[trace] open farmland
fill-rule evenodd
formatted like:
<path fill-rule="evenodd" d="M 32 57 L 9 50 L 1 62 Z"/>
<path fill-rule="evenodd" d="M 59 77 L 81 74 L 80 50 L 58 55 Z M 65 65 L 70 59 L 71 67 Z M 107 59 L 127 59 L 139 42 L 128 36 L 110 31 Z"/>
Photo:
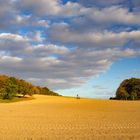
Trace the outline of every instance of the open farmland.
<path fill-rule="evenodd" d="M 140 101 L 113 101 L 107 100 L 85 99 L 80 99 L 78 100 L 74 98 L 37 95 L 36 95 L 34 100 L 18 102 L 14 103 L 0 103 L 0 140 L 140 140 Z"/>

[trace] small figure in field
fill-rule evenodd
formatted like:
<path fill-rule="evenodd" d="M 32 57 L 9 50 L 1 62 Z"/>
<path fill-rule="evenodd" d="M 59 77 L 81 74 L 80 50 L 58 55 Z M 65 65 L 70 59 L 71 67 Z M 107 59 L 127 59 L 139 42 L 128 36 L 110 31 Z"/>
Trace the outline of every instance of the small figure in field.
<path fill-rule="evenodd" d="M 79 95 L 77 93 L 77 95 L 76 99 L 80 99 Z"/>

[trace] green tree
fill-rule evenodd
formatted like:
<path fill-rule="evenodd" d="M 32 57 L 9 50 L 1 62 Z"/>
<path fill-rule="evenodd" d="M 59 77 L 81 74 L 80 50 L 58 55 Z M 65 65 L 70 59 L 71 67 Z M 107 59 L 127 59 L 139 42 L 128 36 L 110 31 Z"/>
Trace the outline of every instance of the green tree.
<path fill-rule="evenodd" d="M 123 100 L 127 100 L 129 96 L 129 95 L 125 89 L 123 88 L 119 88 L 119 91 L 117 93 L 117 98 Z"/>
<path fill-rule="evenodd" d="M 131 100 L 136 100 L 137 99 L 137 95 L 136 92 L 131 92 L 130 97 Z"/>
<path fill-rule="evenodd" d="M 8 78 L 10 79 L 6 80 L 4 87 L 2 91 L 3 99 L 10 99 L 14 97 L 15 96 L 16 96 L 18 88 L 19 87 L 15 84 L 15 80 L 14 82 L 13 78 Z"/>
<path fill-rule="evenodd" d="M 118 100 L 123 99 L 133 100 L 140 99 L 140 79 L 136 78 L 129 78 L 131 79 L 127 79 L 122 82 L 117 90 L 116 95 L 116 99 L 120 99 Z"/>

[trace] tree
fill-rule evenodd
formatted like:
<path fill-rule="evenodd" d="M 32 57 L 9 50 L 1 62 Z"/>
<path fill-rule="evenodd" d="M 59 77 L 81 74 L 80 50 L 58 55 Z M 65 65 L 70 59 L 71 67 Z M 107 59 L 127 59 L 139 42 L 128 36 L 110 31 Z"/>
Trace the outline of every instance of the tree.
<path fill-rule="evenodd" d="M 129 78 L 131 79 L 127 79 L 122 82 L 116 92 L 116 99 L 122 100 L 126 99 L 124 100 L 133 100 L 140 99 L 140 79 L 138 78 Z"/>
<path fill-rule="evenodd" d="M 129 96 L 129 95 L 125 89 L 121 87 L 120 89 L 119 87 L 119 91 L 117 93 L 117 98 L 123 100 L 127 100 Z"/>
<path fill-rule="evenodd" d="M 10 99 L 14 97 L 17 93 L 18 87 L 16 84 L 14 79 L 13 78 L 9 78 L 8 81 L 7 79 L 4 85 L 4 87 L 1 92 L 3 97 L 1 98 L 6 99 Z"/>
<path fill-rule="evenodd" d="M 137 98 L 137 93 L 133 91 L 132 93 L 131 91 L 130 98 L 132 100 L 136 100 Z"/>
<path fill-rule="evenodd" d="M 39 94 L 48 95 L 59 96 L 59 94 L 54 92 L 50 90 L 46 87 L 41 87 L 32 85 L 31 83 L 27 82 L 26 81 L 21 79 L 21 80 L 14 77 L 2 76 L 4 75 L 0 76 L 0 98 L 5 99 L 10 99 L 18 95 L 18 94 L 22 94 L 24 98 L 25 95 L 33 96 L 31 95 L 35 94 Z"/>
<path fill-rule="evenodd" d="M 38 87 L 33 87 L 33 93 L 36 94 L 40 94 L 40 91 Z"/>

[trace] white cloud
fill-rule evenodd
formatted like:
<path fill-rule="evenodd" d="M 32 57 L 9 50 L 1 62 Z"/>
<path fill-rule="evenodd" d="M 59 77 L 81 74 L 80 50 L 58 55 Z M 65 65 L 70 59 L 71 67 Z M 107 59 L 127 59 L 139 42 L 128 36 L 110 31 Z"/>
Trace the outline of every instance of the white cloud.
<path fill-rule="evenodd" d="M 48 0 L 41 0 L 37 1 L 31 0 L 21 0 L 17 1 L 18 5 L 25 10 L 29 10 L 34 13 L 38 15 L 53 15 L 57 14 L 60 10 L 61 7 L 59 6 L 60 2 L 59 0 L 50 0 L 52 1 Z"/>
<path fill-rule="evenodd" d="M 22 55 L 25 51 L 29 44 L 28 43 L 28 39 L 25 37 L 18 34 L 6 33 L 0 33 L 0 51 L 4 52 L 9 55 L 16 56 L 20 54 L 22 57 Z"/>
<path fill-rule="evenodd" d="M 40 42 L 40 43 L 44 41 L 45 39 L 43 36 L 41 31 L 37 31 L 33 32 L 29 32 L 27 35 L 27 38 L 31 41 L 36 42 Z"/>
<path fill-rule="evenodd" d="M 85 1 L 80 3 L 68 1 L 65 5 L 61 0 L 42 0 L 38 1 L 32 0 L 4 0 L 0 0 L 0 29 L 2 29 L 0 35 L 0 73 L 14 75 L 31 81 L 36 84 L 47 86 L 54 89 L 62 89 L 75 87 L 83 85 L 91 78 L 107 71 L 110 67 L 117 59 L 140 56 L 140 51 L 139 47 L 140 43 L 140 32 L 139 28 L 140 20 L 140 13 L 137 11 L 130 11 L 128 7 L 120 6 L 116 0 L 110 1 L 111 5 L 107 0 L 103 1 L 99 0 L 97 4 L 104 6 L 102 7 L 97 7 L 94 5 L 89 6 L 85 5 Z M 125 46 L 123 45 L 130 41 L 134 42 L 129 46 Z M 113 26 L 119 27 L 119 29 L 115 32 Z M 126 0 L 117 0 L 121 3 Z M 45 40 L 45 35 L 47 36 Z M 89 0 L 87 1 L 93 2 Z"/>
<path fill-rule="evenodd" d="M 30 0 L 20 0 L 16 1 L 6 0 L 7 1 L 2 0 L 1 2 L 0 0 L 0 18 L 1 22 L 0 24 L 0 28 L 4 28 L 8 30 L 10 28 L 20 29 L 20 28 L 24 26 L 29 27 L 34 26 L 34 28 L 37 26 L 49 27 L 50 25 L 49 24 L 50 20 L 60 18 L 72 18 L 76 22 L 72 24 L 78 23 L 80 24 L 84 23 L 83 24 L 82 28 L 88 26 L 86 27 L 95 26 L 100 26 L 100 27 L 106 24 L 111 26 L 112 22 L 116 24 L 135 25 L 139 25 L 140 21 L 140 14 L 139 12 L 131 11 L 131 13 L 128 7 L 127 7 L 115 5 L 115 6 L 111 4 L 110 7 L 99 8 L 95 5 L 90 7 L 86 7 L 85 5 L 81 5 L 81 3 L 68 1 L 66 4 L 62 4 L 62 0 L 42 0 L 38 1 Z M 111 2 L 114 3 L 112 4 L 116 3 L 116 0 Z M 137 2 L 134 2 L 135 6 Z M 23 14 L 27 12 L 29 14 Z M 107 1 L 103 3 L 108 3 Z M 8 25 L 10 24 L 11 26 Z"/>
<path fill-rule="evenodd" d="M 106 23 L 111 22 L 111 23 L 114 22 L 115 24 L 115 22 L 127 24 L 139 24 L 140 22 L 140 13 L 134 13 L 129 11 L 129 9 L 123 7 L 117 6 L 112 6 L 110 7 L 104 8 L 102 9 L 92 8 L 87 11 L 86 16 L 90 18 L 94 21 L 99 23 L 100 22 Z"/>
<path fill-rule="evenodd" d="M 96 5 L 98 7 L 108 7 L 114 5 L 122 5 L 124 7 L 128 7 L 132 10 L 135 11 L 139 11 L 140 9 L 140 1 L 138 0 L 85 0 L 87 1 L 83 0 L 78 0 L 78 2 L 84 6 L 89 7 L 94 7 Z"/>
<path fill-rule="evenodd" d="M 51 28 L 50 35 L 52 40 L 59 42 L 59 41 L 68 44 L 73 44 L 82 46 L 98 48 L 100 49 L 103 47 L 122 47 L 127 41 L 132 40 L 136 42 L 139 41 L 140 32 L 139 30 L 127 32 L 126 31 L 117 33 L 108 31 L 100 32 L 84 32 L 84 33 L 73 31 L 69 26 L 62 23 L 63 24 L 54 24 Z"/>
<path fill-rule="evenodd" d="M 1 33 L 0 35 L 0 39 L 3 40 L 8 40 L 21 41 L 25 41 L 26 39 L 22 36 L 17 34 L 7 33 Z"/>
<path fill-rule="evenodd" d="M 53 16 L 66 17 L 76 17 L 83 16 L 87 18 L 88 21 L 89 19 L 95 22 L 100 23 L 102 22 L 105 23 L 115 22 L 127 24 L 139 24 L 140 22 L 140 13 L 138 12 L 130 12 L 128 8 L 119 6 L 117 5 L 114 6 L 110 5 L 110 7 L 101 8 L 93 7 L 85 7 L 80 4 L 81 3 L 72 2 L 68 1 L 64 6 L 60 0 L 53 0 L 51 1 L 47 0 L 43 0 L 34 2 L 34 0 L 21 0 L 19 1 L 21 6 L 24 10 L 27 9 L 31 11 L 31 13 L 43 16 L 47 16 L 49 15 Z"/>
<path fill-rule="evenodd" d="M 96 76 L 104 72 L 118 59 L 126 57 L 131 57 L 138 56 L 140 55 L 140 51 L 138 51 L 131 49 L 127 49 L 123 50 L 118 48 L 111 48 L 100 50 L 89 49 L 81 48 L 83 49 L 78 48 L 75 50 L 71 51 L 65 47 L 63 46 L 59 46 L 52 44 L 46 45 L 42 44 L 34 46 L 26 42 L 22 42 L 22 39 L 21 42 L 26 44 L 22 44 L 26 49 L 24 50 L 20 49 L 18 53 L 18 54 L 21 54 L 17 56 L 18 55 L 11 49 L 10 51 L 10 48 L 8 53 L 12 55 L 7 55 L 1 51 L 0 64 L 0 72 L 4 74 L 8 74 L 13 75 L 29 80 L 35 84 L 40 84 L 38 85 L 46 86 L 46 85 L 53 89 L 63 89 L 81 86 L 87 82 L 91 77 Z M 16 42 L 14 42 L 15 44 L 16 46 Z M 19 40 L 18 43 L 20 43 Z M 25 45 L 28 44 L 27 46 Z"/>
<path fill-rule="evenodd" d="M 33 23 L 37 26 L 40 26 L 49 27 L 49 22 L 51 21 L 43 20 L 39 20 L 35 23 Z"/>
<path fill-rule="evenodd" d="M 21 59 L 23 58 L 9 56 L 1 56 L 0 61 L 1 59 L 1 63 L 16 63 L 23 60 Z"/>

